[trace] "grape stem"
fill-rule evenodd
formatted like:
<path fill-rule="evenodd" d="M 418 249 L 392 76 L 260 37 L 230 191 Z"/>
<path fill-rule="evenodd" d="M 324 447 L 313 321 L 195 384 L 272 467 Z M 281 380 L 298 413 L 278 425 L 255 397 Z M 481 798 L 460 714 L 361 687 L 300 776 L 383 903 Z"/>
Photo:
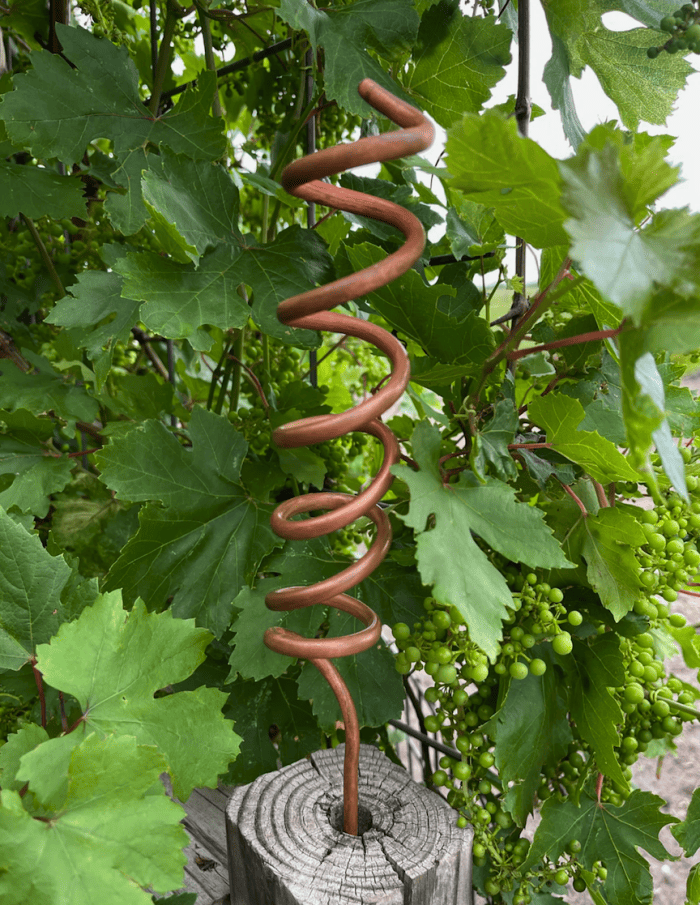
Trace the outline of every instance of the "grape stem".
<path fill-rule="evenodd" d="M 600 483 L 591 477 L 591 481 L 594 487 L 599 504 L 601 508 L 609 508 L 610 504 L 606 495 L 605 489 L 603 487 Z"/>
<path fill-rule="evenodd" d="M 696 719 L 700 719 L 700 711 L 697 710 L 687 705 L 675 701 L 671 699 L 664 698 L 660 700 L 665 700 L 669 707 L 683 713 L 687 714 L 696 718 Z"/>
<path fill-rule="evenodd" d="M 43 686 L 42 674 L 36 667 L 37 662 L 36 657 L 33 656 L 30 661 L 38 691 L 41 713 L 41 724 L 44 729 L 47 723 L 46 714 L 46 704 Z"/>
<path fill-rule="evenodd" d="M 582 518 L 587 518 L 589 514 L 583 502 L 573 490 L 573 489 L 561 481 L 560 482 L 565 492 L 575 501 L 579 508 L 582 514 Z"/>
<path fill-rule="evenodd" d="M 53 262 L 39 233 L 32 219 L 24 214 L 21 214 L 22 219 L 27 227 L 34 242 L 39 252 L 43 262 L 59 294 L 59 298 L 65 297 L 66 292 L 55 268 Z"/>

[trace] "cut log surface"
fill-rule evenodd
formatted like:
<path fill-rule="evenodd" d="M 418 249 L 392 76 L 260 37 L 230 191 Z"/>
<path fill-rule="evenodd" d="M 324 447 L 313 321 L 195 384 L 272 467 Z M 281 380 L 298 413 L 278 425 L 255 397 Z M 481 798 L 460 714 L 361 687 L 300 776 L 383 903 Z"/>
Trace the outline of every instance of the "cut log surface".
<path fill-rule="evenodd" d="M 234 790 L 226 809 L 231 905 L 385 905 L 471 905 L 471 829 L 456 827 L 456 814 L 441 797 L 413 781 L 406 772 L 373 746 L 361 745 L 359 775 L 360 835 L 351 837 L 342 831 L 342 801 L 344 744 L 334 749 L 325 750 Z"/>

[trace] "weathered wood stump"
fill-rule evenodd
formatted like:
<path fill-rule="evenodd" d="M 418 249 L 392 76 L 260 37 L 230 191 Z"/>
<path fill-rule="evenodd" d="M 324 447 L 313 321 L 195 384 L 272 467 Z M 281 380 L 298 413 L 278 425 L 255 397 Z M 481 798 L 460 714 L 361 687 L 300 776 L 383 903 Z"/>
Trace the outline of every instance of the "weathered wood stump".
<path fill-rule="evenodd" d="M 344 744 L 334 749 L 324 750 L 275 772 L 262 775 L 251 784 L 236 788 L 227 806 L 226 815 L 231 905 L 345 905 L 351 903 L 391 905 L 469 905 L 472 901 L 471 860 L 473 829 L 456 827 L 456 814 L 441 797 L 413 781 L 407 773 L 372 746 L 361 745 L 359 769 L 359 835 L 351 836 L 343 833 L 343 774 Z"/>

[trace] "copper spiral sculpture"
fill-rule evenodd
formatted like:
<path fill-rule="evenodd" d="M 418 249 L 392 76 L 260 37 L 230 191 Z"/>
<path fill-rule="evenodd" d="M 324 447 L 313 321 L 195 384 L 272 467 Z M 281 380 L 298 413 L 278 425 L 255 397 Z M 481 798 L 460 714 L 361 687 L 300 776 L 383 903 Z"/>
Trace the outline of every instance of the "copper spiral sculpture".
<path fill-rule="evenodd" d="M 371 484 L 357 496 L 331 492 L 313 493 L 287 500 L 276 508 L 270 521 L 275 534 L 286 539 L 309 539 L 329 534 L 367 515 L 376 525 L 376 535 L 370 548 L 360 559 L 336 575 L 310 586 L 284 588 L 266 595 L 266 606 L 274 611 L 286 611 L 318 604 L 329 605 L 356 616 L 367 627 L 351 635 L 326 639 L 308 639 L 280 626 L 267 629 L 263 639 L 267 647 L 286 656 L 309 659 L 328 681 L 339 702 L 346 730 L 344 773 L 344 829 L 347 834 L 358 835 L 358 803 L 359 727 L 355 706 L 348 689 L 330 658 L 348 656 L 368 649 L 380 639 L 381 621 L 368 606 L 344 593 L 370 575 L 385 557 L 391 542 L 391 530 L 387 514 L 377 505 L 393 481 L 390 469 L 399 459 L 398 440 L 380 418 L 403 394 L 409 380 L 409 360 L 401 343 L 386 330 L 361 319 L 329 311 L 336 306 L 367 294 L 393 281 L 412 267 L 425 248 L 425 233 L 418 218 L 392 202 L 323 182 L 323 178 L 361 165 L 395 159 L 427 149 L 433 141 L 433 127 L 422 113 L 367 78 L 359 84 L 359 95 L 402 129 L 321 150 L 296 161 L 284 169 L 281 182 L 287 192 L 308 201 L 382 221 L 397 227 L 407 238 L 402 247 L 382 261 L 355 274 L 285 300 L 277 307 L 278 320 L 290 326 L 342 333 L 366 340 L 384 353 L 393 365 L 390 378 L 375 394 L 344 413 L 315 416 L 287 423 L 274 431 L 273 440 L 279 447 L 290 448 L 315 444 L 357 431 L 376 437 L 384 446 L 384 462 Z M 293 517 L 319 510 L 324 514 L 294 522 Z"/>

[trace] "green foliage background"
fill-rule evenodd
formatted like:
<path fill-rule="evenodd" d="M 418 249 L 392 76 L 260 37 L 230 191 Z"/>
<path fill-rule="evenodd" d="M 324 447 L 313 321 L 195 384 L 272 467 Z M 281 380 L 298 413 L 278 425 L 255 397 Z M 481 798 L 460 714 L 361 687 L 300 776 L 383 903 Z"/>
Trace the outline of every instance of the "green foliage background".
<path fill-rule="evenodd" d="M 595 904 L 635 905 L 652 901 L 646 853 L 669 858 L 657 834 L 669 822 L 689 856 L 698 848 L 698 792 L 685 815 L 660 815 L 661 798 L 630 788 L 621 744 L 630 733 L 623 697 L 646 637 L 662 670 L 643 692 L 656 703 L 666 657 L 680 646 L 689 666 L 700 666 L 696 636 L 656 604 L 691 584 L 652 556 L 649 527 L 631 502 L 650 492 L 665 524 L 683 513 L 682 552 L 695 550 L 700 403 L 679 381 L 700 360 L 700 215 L 663 207 L 663 195 L 680 177 L 667 158 L 674 137 L 647 135 L 639 126 L 664 123 L 692 68 L 681 54 L 646 55 L 667 39 L 658 22 L 675 9 L 669 0 L 544 3 L 554 49 L 543 78 L 573 152 L 559 161 L 518 131 L 513 102 L 486 110 L 516 51 L 517 4 L 460 6 L 455 0 L 333 0 L 324 7 L 302 0 L 256 3 L 92 0 L 67 4 L 69 21 L 43 0 L 10 0 L 0 8 L 6 67 L 0 78 L 0 686 L 6 743 L 0 748 L 0 900 L 9 903 L 142 903 L 182 885 L 182 810 L 166 798 L 157 777 L 167 770 L 182 800 L 197 786 L 244 782 L 344 737 L 336 701 L 312 664 L 285 659 L 263 646 L 264 629 L 280 624 L 308 636 L 352 633 L 355 620 L 326 607 L 276 614 L 263 606 L 270 589 L 322 580 L 343 568 L 372 537 L 369 521 L 312 542 L 283 542 L 269 527 L 274 505 L 311 488 L 357 492 L 382 461 L 373 439 L 360 435 L 292 451 L 275 448 L 270 431 L 300 417 L 345 410 L 382 383 L 389 366 L 379 353 L 356 342 L 283 326 L 275 316 L 279 301 L 382 260 L 403 238 L 386 224 L 318 207 L 314 220 L 278 183 L 283 166 L 307 152 L 310 119 L 320 148 L 394 128 L 359 97 L 355 87 L 369 76 L 447 128 L 446 157 L 424 155 L 383 164 L 374 177 L 343 174 L 336 182 L 408 207 L 434 236 L 416 266 L 393 284 L 347 307 L 397 334 L 412 361 L 407 401 L 389 421 L 403 452 L 386 500 L 395 539 L 385 563 L 355 591 L 390 627 L 403 622 L 424 642 L 446 645 L 460 677 L 441 683 L 442 705 L 462 681 L 480 717 L 458 729 L 474 781 L 448 781 L 448 800 L 471 822 L 482 820 L 488 852 L 476 858 L 475 885 L 496 905 L 563 902 L 550 883 L 558 868 L 587 887 Z M 431 657 L 380 645 L 337 663 L 357 704 L 363 739 L 395 756 L 386 727 L 403 712 L 403 676 Z M 564 594 L 556 625 L 572 613 L 570 654 L 515 606 L 529 575 Z M 523 283 L 505 264 L 515 236 L 542 252 L 538 283 L 527 286 L 531 312 L 512 329 L 492 321 Z M 576 112 L 570 85 L 590 66 L 621 117 L 585 133 Z M 544 674 L 509 672 L 518 618 L 532 635 Z M 576 757 L 582 764 L 568 793 L 545 796 L 543 783 Z M 527 817 L 544 802 L 533 847 L 512 858 Z M 496 761 L 499 824 L 477 785 Z M 600 18 L 613 8 L 630 14 L 640 27 L 612 34 Z M 452 613 L 453 629 L 434 632 L 424 622 L 435 607 Z M 649 753 L 673 749 L 670 729 Z M 687 881 L 690 902 L 700 897 L 696 872 Z"/>

